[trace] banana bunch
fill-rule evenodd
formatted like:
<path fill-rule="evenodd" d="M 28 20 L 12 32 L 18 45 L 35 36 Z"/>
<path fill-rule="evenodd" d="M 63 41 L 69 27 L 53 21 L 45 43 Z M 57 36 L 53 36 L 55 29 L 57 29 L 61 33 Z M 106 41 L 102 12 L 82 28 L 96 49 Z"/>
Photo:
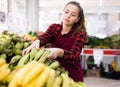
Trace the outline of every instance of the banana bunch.
<path fill-rule="evenodd" d="M 28 62 L 35 60 L 33 61 L 38 61 L 42 63 L 46 63 L 44 62 L 46 61 L 48 56 L 50 53 L 49 51 L 42 49 L 38 50 L 35 48 L 34 48 L 30 51 L 31 52 L 21 57 L 17 64 L 18 67 L 23 67 L 25 64 L 30 63 Z M 12 60 L 12 59 L 11 58 L 11 60 Z"/>
<path fill-rule="evenodd" d="M 33 41 L 38 37 L 28 34 L 24 34 L 24 37 L 29 40 Z"/>
<path fill-rule="evenodd" d="M 0 44 L 5 44 L 8 39 L 9 41 L 10 37 L 7 35 L 0 35 Z"/>
<path fill-rule="evenodd" d="M 0 83 L 2 83 L 6 78 L 9 74 L 10 72 L 9 66 L 6 62 L 5 59 L 0 59 Z"/>
<path fill-rule="evenodd" d="M 8 47 L 11 42 L 11 38 L 7 35 L 0 35 L 0 52 L 1 54 L 4 50 L 4 48 Z"/>
<path fill-rule="evenodd" d="M 12 57 L 9 63 L 9 66 L 11 70 L 14 70 L 16 68 L 20 68 L 27 64 L 28 63 L 32 61 L 38 61 L 42 63 L 43 63 L 51 68 L 55 69 L 60 66 L 58 62 L 56 60 L 54 63 L 54 60 L 50 59 L 47 58 L 50 53 L 50 51 L 42 49 L 37 50 L 36 48 L 32 48 L 34 49 L 30 49 L 32 50 L 27 54 L 23 56 L 19 55 L 16 55 Z"/>
<path fill-rule="evenodd" d="M 12 57 L 9 63 L 9 66 L 12 71 L 14 68 L 21 68 L 22 67 L 31 61 L 36 60 L 34 61 L 38 61 L 42 63 L 48 63 L 46 64 L 50 63 L 49 64 L 53 62 L 48 60 L 47 61 L 47 56 L 48 56 L 50 52 L 43 49 L 38 50 L 35 48 L 33 48 L 29 53 L 23 56 L 19 55 L 16 55 Z"/>
<path fill-rule="evenodd" d="M 68 73 L 61 72 L 58 74 L 57 75 L 57 70 L 55 70 L 51 68 L 48 66 L 47 66 L 43 63 L 41 63 L 37 61 L 32 61 L 28 63 L 22 68 L 17 71 L 8 85 L 8 87 L 85 87 L 87 86 L 83 83 L 84 85 L 79 85 L 80 84 L 81 84 L 79 81 L 79 84 L 76 82 L 73 81 L 68 75 Z"/>
<path fill-rule="evenodd" d="M 51 69 L 44 64 L 42 63 L 40 63 L 36 61 L 32 61 L 27 64 L 16 73 L 9 84 L 8 87 L 43 87 L 49 75 Z"/>
<path fill-rule="evenodd" d="M 14 33 L 10 33 L 6 30 L 4 31 L 0 34 L 0 54 L 4 54 L 7 56 L 5 57 L 4 57 L 7 61 L 7 63 L 9 63 L 12 57 L 16 55 L 22 55 L 22 50 L 29 46 L 31 43 L 32 42 L 25 39 L 25 38 L 19 35 Z M 3 58 L 3 56 L 1 57 Z"/>

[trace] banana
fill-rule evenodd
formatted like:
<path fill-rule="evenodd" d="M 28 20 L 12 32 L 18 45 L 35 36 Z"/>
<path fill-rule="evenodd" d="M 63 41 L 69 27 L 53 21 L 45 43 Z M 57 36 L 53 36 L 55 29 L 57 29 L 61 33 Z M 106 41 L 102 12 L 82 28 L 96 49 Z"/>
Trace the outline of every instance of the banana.
<path fill-rule="evenodd" d="M 50 68 L 55 69 L 59 67 L 60 65 L 58 61 L 54 61 L 53 63 L 49 65 Z"/>
<path fill-rule="evenodd" d="M 4 64 L 6 63 L 5 59 L 1 59 L 0 57 L 0 67 Z"/>
<path fill-rule="evenodd" d="M 14 54 L 17 55 L 21 55 L 22 57 L 22 49 L 14 48 Z"/>
<path fill-rule="evenodd" d="M 27 74 L 23 80 L 22 85 L 23 83 L 23 87 L 24 86 L 30 83 L 35 79 L 33 78 L 39 77 L 37 76 L 41 74 L 41 72 L 43 72 L 46 67 L 43 63 L 36 62 L 39 63 L 35 65 L 37 66 L 34 66 L 30 73 Z"/>
<path fill-rule="evenodd" d="M 30 60 L 31 62 L 37 53 L 38 51 L 36 48 L 32 48 L 32 50 L 30 52 Z"/>
<path fill-rule="evenodd" d="M 62 73 L 60 69 L 58 69 L 60 68 L 56 69 L 56 76 L 58 76 Z"/>
<path fill-rule="evenodd" d="M 78 81 L 77 83 L 76 81 L 76 86 L 81 87 L 87 87 L 87 85 L 82 82 Z"/>
<path fill-rule="evenodd" d="M 29 61 L 29 54 L 27 54 L 22 57 L 21 58 L 18 63 L 17 66 L 23 67 L 27 61 L 28 59 Z"/>
<path fill-rule="evenodd" d="M 15 73 L 15 74 L 8 85 L 8 87 L 19 87 L 18 83 L 18 79 L 19 73 L 18 74 L 19 71 L 16 72 L 18 73 Z"/>
<path fill-rule="evenodd" d="M 6 78 L 9 73 L 10 73 L 10 69 L 8 67 L 9 65 L 5 63 L 6 64 L 1 65 L 0 68 L 0 81 L 1 81 Z"/>
<path fill-rule="evenodd" d="M 15 46 L 15 48 L 20 49 L 24 48 L 23 47 L 23 42 L 17 42 Z"/>
<path fill-rule="evenodd" d="M 52 87 L 54 85 L 52 84 L 55 80 L 56 74 L 55 70 L 51 69 L 50 68 L 50 72 L 46 83 L 46 87 Z"/>
<path fill-rule="evenodd" d="M 35 79 L 31 81 L 33 82 L 31 82 L 25 86 L 23 87 L 35 87 L 36 82 L 37 78 L 33 78 Z"/>
<path fill-rule="evenodd" d="M 12 71 L 11 71 L 7 77 L 6 80 L 7 83 L 10 83 L 12 79 L 17 72 L 18 70 L 17 69 Z"/>
<path fill-rule="evenodd" d="M 40 57 L 39 62 L 44 63 L 50 53 L 50 51 L 46 50 L 42 56 Z"/>
<path fill-rule="evenodd" d="M 23 43 L 23 49 L 27 48 L 30 44 L 30 42 L 27 42 L 27 41 Z"/>
<path fill-rule="evenodd" d="M 32 61 L 27 64 L 21 69 L 17 72 L 18 74 L 18 78 L 17 76 L 18 82 L 18 83 L 20 86 L 23 82 L 23 79 L 25 79 L 25 76 L 29 73 L 30 73 L 31 70 L 35 67 L 37 66 L 35 65 L 39 63 L 36 61 Z"/>
<path fill-rule="evenodd" d="M 43 48 L 42 50 L 41 48 L 36 54 L 34 60 L 38 60 L 44 52 Z"/>
<path fill-rule="evenodd" d="M 70 80 L 67 74 L 63 73 L 61 74 L 62 82 L 62 87 L 70 87 Z"/>
<path fill-rule="evenodd" d="M 47 58 L 44 63 L 47 67 L 48 66 L 53 63 L 53 60 L 48 58 Z"/>
<path fill-rule="evenodd" d="M 44 87 L 48 77 L 50 72 L 50 68 L 48 67 L 46 67 L 44 71 L 39 75 L 35 85 L 35 87 Z"/>
<path fill-rule="evenodd" d="M 8 66 L 10 66 L 6 63 L 4 64 L 0 67 L 0 71 L 7 69 L 8 69 Z"/>
<path fill-rule="evenodd" d="M 57 76 L 55 79 L 55 80 L 52 87 L 61 87 L 62 81 L 62 80 L 61 76 Z"/>
<path fill-rule="evenodd" d="M 13 78 L 15 79 L 12 79 L 8 85 L 8 87 L 18 87 L 17 80 L 17 78 Z"/>
<path fill-rule="evenodd" d="M 11 64 L 15 63 L 22 57 L 20 55 L 16 55 L 12 57 L 10 63 Z"/>
<path fill-rule="evenodd" d="M 0 81 L 5 80 L 3 79 L 7 78 L 8 74 L 10 73 L 10 69 L 8 68 L 9 69 L 4 69 L 0 70 Z"/>
<path fill-rule="evenodd" d="M 70 87 L 76 87 L 76 83 L 71 77 L 70 80 Z"/>
<path fill-rule="evenodd" d="M 0 58 L 6 59 L 7 57 L 8 56 L 4 53 L 0 55 Z"/>

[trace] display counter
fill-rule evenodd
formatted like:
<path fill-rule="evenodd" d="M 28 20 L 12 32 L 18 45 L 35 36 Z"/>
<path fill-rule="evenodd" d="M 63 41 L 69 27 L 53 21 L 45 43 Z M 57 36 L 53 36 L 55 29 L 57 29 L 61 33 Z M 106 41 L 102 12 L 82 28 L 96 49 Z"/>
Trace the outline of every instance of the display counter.
<path fill-rule="evenodd" d="M 94 55 L 95 52 L 103 52 L 101 53 L 102 55 L 100 56 L 120 56 L 120 49 L 97 49 L 87 48 L 83 48 L 81 55 Z"/>

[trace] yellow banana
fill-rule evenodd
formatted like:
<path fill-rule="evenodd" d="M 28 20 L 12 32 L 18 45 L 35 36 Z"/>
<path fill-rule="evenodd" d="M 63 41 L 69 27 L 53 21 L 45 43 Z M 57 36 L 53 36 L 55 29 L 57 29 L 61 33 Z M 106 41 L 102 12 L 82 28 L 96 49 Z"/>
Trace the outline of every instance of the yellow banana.
<path fill-rule="evenodd" d="M 0 81 L 2 81 L 3 79 L 7 79 L 6 78 L 10 72 L 10 69 L 8 68 L 8 64 L 4 63 L 6 64 L 1 65 L 0 70 Z"/>
<path fill-rule="evenodd" d="M 44 71 L 39 75 L 35 85 L 35 87 L 44 87 L 45 84 L 49 75 L 50 69 L 49 67 L 46 67 Z"/>
<path fill-rule="evenodd" d="M 7 83 L 9 83 L 17 72 L 18 70 L 16 70 L 18 69 L 11 71 L 7 77 L 6 79 Z"/>
<path fill-rule="evenodd" d="M 5 59 L 1 59 L 0 57 L 0 67 L 4 64 L 6 63 Z"/>
<path fill-rule="evenodd" d="M 30 73 L 26 74 L 25 78 L 24 78 L 22 83 L 23 85 L 24 86 L 32 82 L 33 79 L 34 81 L 34 78 L 39 77 L 37 76 L 41 74 L 41 72 L 43 72 L 46 67 L 43 63 L 39 63 L 39 61 L 37 65 L 36 63 L 36 67 L 35 65 L 32 70 L 31 69 Z"/>
<path fill-rule="evenodd" d="M 55 80 L 52 87 L 61 87 L 62 81 L 62 80 L 61 76 L 57 76 L 55 79 Z"/>
<path fill-rule="evenodd" d="M 46 87 L 52 87 L 53 85 L 54 79 L 55 81 L 56 74 L 55 70 L 51 69 L 50 68 L 50 72 L 46 83 Z"/>
<path fill-rule="evenodd" d="M 61 74 L 62 82 L 62 87 L 70 87 L 70 80 L 67 74 L 63 73 Z"/>
<path fill-rule="evenodd" d="M 10 73 L 10 69 L 9 68 L 7 69 L 2 69 L 0 72 L 0 81 L 5 80 L 3 79 L 7 78 L 8 74 Z"/>
<path fill-rule="evenodd" d="M 36 82 L 37 78 L 35 78 L 35 79 L 30 82 L 30 83 L 25 86 L 22 87 L 35 87 Z"/>
<path fill-rule="evenodd" d="M 6 64 L 4 64 L 0 67 L 0 71 L 3 70 L 9 69 L 8 68 L 9 65 L 5 63 Z"/>
<path fill-rule="evenodd" d="M 18 80 L 18 84 L 21 85 L 23 82 L 23 80 L 28 73 L 30 73 L 30 70 L 31 72 L 33 68 L 38 66 L 35 65 L 39 63 L 36 61 L 32 61 L 30 62 L 24 66 L 21 70 L 18 71 L 18 78 L 17 76 Z"/>
<path fill-rule="evenodd" d="M 16 72 L 15 74 L 8 85 L 8 87 L 19 87 L 18 82 L 18 78 L 19 74 L 17 70 L 17 74 Z"/>
<path fill-rule="evenodd" d="M 76 83 L 71 77 L 70 80 L 70 87 L 76 87 Z"/>

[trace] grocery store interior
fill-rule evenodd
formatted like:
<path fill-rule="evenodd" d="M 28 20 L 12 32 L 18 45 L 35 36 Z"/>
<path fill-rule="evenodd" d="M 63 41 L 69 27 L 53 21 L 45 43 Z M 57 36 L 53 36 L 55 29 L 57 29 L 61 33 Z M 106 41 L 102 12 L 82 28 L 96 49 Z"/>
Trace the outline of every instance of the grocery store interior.
<path fill-rule="evenodd" d="M 87 86 L 88 87 L 120 87 L 120 0 L 74 0 L 75 1 L 79 2 L 82 7 L 84 11 L 87 32 L 88 36 L 86 40 L 85 45 L 82 51 L 80 56 L 81 60 L 81 64 L 83 71 L 84 78 L 84 82 Z M 55 23 L 61 23 L 61 13 L 64 8 L 67 2 L 72 1 L 72 0 L 0 0 L 0 33 L 1 33 L 5 30 L 6 30 L 10 33 L 16 33 L 20 35 L 32 32 L 33 33 L 35 32 L 44 33 L 50 24 Z"/>

